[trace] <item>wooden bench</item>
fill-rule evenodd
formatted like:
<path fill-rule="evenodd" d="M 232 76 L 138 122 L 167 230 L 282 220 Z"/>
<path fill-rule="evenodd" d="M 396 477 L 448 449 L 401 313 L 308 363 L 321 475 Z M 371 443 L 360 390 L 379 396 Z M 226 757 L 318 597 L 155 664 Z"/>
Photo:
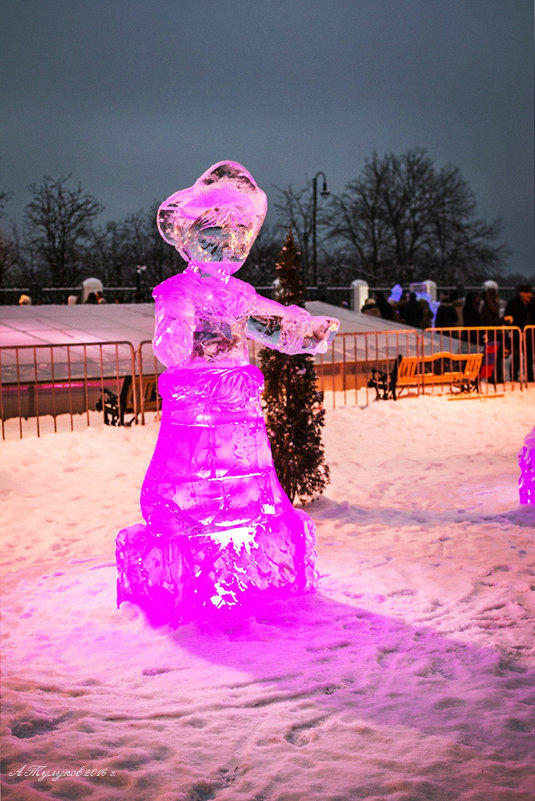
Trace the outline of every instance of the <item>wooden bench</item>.
<path fill-rule="evenodd" d="M 395 379 L 395 391 L 399 394 L 404 388 L 449 385 L 451 389 L 457 389 L 462 392 L 466 392 L 477 389 L 479 392 L 479 374 L 483 358 L 483 353 L 461 354 L 455 354 L 447 352 L 441 352 L 428 356 L 421 357 L 411 356 L 405 356 L 400 359 L 397 365 L 397 373 Z"/>
<path fill-rule="evenodd" d="M 138 417 L 148 411 L 158 411 L 161 407 L 161 399 L 157 390 L 157 376 L 144 376 L 134 382 L 131 375 L 126 375 L 119 396 L 108 388 L 104 388 L 103 394 L 96 404 L 97 411 L 104 411 L 104 424 L 116 426 L 129 426 L 136 422 Z M 133 415 L 129 421 L 125 421 L 125 415 Z M 142 386 L 142 398 L 140 391 L 140 382 Z"/>

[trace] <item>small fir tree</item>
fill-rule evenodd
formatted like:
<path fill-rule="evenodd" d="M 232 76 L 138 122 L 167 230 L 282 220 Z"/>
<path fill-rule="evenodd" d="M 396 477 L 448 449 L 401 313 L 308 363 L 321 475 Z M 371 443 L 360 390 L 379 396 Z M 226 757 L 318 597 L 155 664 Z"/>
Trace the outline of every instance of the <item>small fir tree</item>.
<path fill-rule="evenodd" d="M 280 483 L 292 502 L 296 496 L 302 499 L 309 498 L 322 492 L 329 481 L 329 469 L 325 459 L 321 433 L 325 420 L 325 412 L 322 405 L 323 395 L 317 388 L 317 377 L 312 356 L 306 354 L 288 355 L 266 348 L 261 351 L 260 362 L 265 381 L 263 397 L 265 419 L 275 466 Z M 276 268 L 277 286 L 275 299 L 285 305 L 305 305 L 304 287 L 300 275 L 300 255 L 296 248 L 290 228 L 286 241 L 280 253 Z"/>

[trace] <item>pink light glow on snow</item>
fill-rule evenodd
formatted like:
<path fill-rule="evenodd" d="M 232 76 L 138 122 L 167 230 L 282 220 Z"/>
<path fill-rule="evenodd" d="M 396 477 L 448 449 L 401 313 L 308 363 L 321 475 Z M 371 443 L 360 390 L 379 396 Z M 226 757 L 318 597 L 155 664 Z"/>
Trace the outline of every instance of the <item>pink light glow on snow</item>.
<path fill-rule="evenodd" d="M 257 294 L 253 287 L 231 276 L 247 256 L 266 214 L 267 199 L 248 171 L 235 162 L 219 162 L 204 173 L 193 186 L 170 196 L 157 211 L 160 234 L 190 262 L 184 273 L 169 278 L 154 289 L 156 325 L 153 347 L 156 356 L 168 369 L 160 376 L 158 388 L 163 400 L 161 424 L 157 444 L 142 487 L 141 508 L 145 523 L 122 530 L 117 537 L 118 603 L 129 599 L 145 609 L 152 618 L 177 622 L 223 608 L 245 607 L 250 611 L 259 601 L 313 590 L 317 584 L 314 524 L 304 512 L 294 509 L 280 485 L 275 472 L 260 403 L 263 382 L 262 373 L 248 362 L 247 337 L 285 353 L 325 353 L 340 324 L 334 318 L 314 317 L 298 306 L 286 307 Z"/>
<path fill-rule="evenodd" d="M 484 402 L 449 403 L 447 396 L 408 396 L 400 404 L 342 405 L 328 410 L 324 438 L 332 479 L 327 494 L 310 509 L 317 527 L 319 579 L 318 592 L 275 602 L 261 615 L 224 615 L 215 625 L 193 622 L 174 631 L 148 627 L 138 607 L 126 602 L 114 611 L 115 564 L 110 530 L 135 517 L 139 491 L 159 427 L 151 420 L 134 428 L 105 426 L 96 411 L 72 433 L 68 414 L 59 417 L 57 435 L 48 417 L 48 435 L 18 437 L 18 422 L 5 421 L 12 434 L 2 445 L 3 601 L 4 786 L 6 798 L 50 801 L 50 797 L 111 801 L 213 797 L 226 801 L 293 798 L 320 801 L 376 797 L 387 800 L 454 798 L 459 801 L 532 800 L 534 787 L 532 698 L 534 682 L 532 545 L 535 506 L 518 507 L 518 454 L 535 407 L 535 387 Z M 69 777 L 54 782 L 15 774 L 26 764 L 78 770 L 83 766 L 117 772 L 114 779 Z M 447 431 L 437 453 L 436 430 Z"/>

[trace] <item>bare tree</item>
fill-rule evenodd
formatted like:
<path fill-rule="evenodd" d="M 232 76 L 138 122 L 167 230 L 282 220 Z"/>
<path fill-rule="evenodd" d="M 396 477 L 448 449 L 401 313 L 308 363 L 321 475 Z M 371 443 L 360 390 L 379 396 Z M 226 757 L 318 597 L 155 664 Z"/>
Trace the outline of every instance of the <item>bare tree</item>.
<path fill-rule="evenodd" d="M 123 233 L 121 224 L 114 221 L 108 221 L 105 225 L 97 228 L 91 233 L 91 245 L 86 263 L 90 273 L 95 276 L 100 278 L 106 286 L 123 286 L 131 283 L 131 256 Z"/>
<path fill-rule="evenodd" d="M 9 280 L 16 280 L 17 268 L 20 264 L 21 251 L 16 229 L 13 228 L 10 233 L 0 232 L 0 286 L 2 286 Z"/>
<path fill-rule="evenodd" d="M 92 234 L 94 220 L 104 209 L 95 198 L 84 191 L 80 183 L 74 190 L 67 187 L 71 175 L 55 179 L 45 176 L 42 183 L 30 185 L 29 190 L 33 198 L 24 210 L 25 240 L 35 266 L 47 274 L 53 286 L 70 286 L 80 278 L 81 269 Z"/>
<path fill-rule="evenodd" d="M 109 286 L 118 286 L 131 285 L 136 282 L 136 269 L 139 265 L 147 268 L 143 278 L 145 284 L 153 287 L 171 275 L 181 271 L 185 264 L 177 252 L 168 246 L 159 234 L 156 222 L 157 203 L 147 209 L 143 209 L 130 214 L 120 222 L 111 221 L 93 232 L 91 249 L 93 265 L 92 272 L 97 275 Z"/>
<path fill-rule="evenodd" d="M 398 281 L 404 283 L 423 278 L 432 278 L 445 284 L 496 274 L 507 253 L 506 245 L 498 241 L 502 224 L 498 221 L 489 224 L 475 218 L 476 203 L 471 189 L 455 167 L 447 166 L 437 170 L 424 150 L 414 149 L 401 156 L 390 154 L 380 158 L 375 154 L 367 160 L 360 176 L 348 184 L 343 194 L 332 199 L 330 209 L 330 237 L 341 246 L 354 262 L 356 274 L 374 283 Z"/>
<path fill-rule="evenodd" d="M 10 235 L 0 230 L 0 285 L 2 285 L 16 262 L 16 243 L 13 235 Z M 6 205 L 12 196 L 11 192 L 0 190 L 0 218 L 4 217 Z"/>
<path fill-rule="evenodd" d="M 264 224 L 260 230 L 247 259 L 240 271 L 239 278 L 256 286 L 271 285 L 274 279 L 275 266 L 280 250 L 280 241 L 283 235 L 280 226 Z"/>
<path fill-rule="evenodd" d="M 303 189 L 296 190 L 289 186 L 285 189 L 276 187 L 279 197 L 275 204 L 280 222 L 286 227 L 291 226 L 297 247 L 301 254 L 302 264 L 302 273 L 306 280 L 309 276 L 309 270 L 311 255 L 311 244 L 313 224 L 312 218 L 313 210 L 312 185 L 309 181 Z"/>
<path fill-rule="evenodd" d="M 8 191 L 0 190 L 0 218 L 4 216 L 5 212 L 5 207 L 11 198 L 13 193 Z"/>
<path fill-rule="evenodd" d="M 174 248 L 170 248 L 160 235 L 156 221 L 159 203 L 155 202 L 150 208 L 128 215 L 123 224 L 122 230 L 123 236 L 127 239 L 133 265 L 143 265 L 147 267 L 146 281 L 149 285 L 154 286 L 172 275 L 182 271 L 185 267 L 186 263 Z"/>

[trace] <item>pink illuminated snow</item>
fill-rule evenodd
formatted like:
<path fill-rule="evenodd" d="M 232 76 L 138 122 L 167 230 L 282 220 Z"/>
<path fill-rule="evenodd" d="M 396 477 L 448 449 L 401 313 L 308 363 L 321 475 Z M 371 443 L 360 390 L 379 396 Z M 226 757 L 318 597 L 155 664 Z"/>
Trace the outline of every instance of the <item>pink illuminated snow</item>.
<path fill-rule="evenodd" d="M 158 423 L 130 428 L 105 427 L 95 412 L 90 430 L 80 415 L 71 434 L 68 415 L 57 423 L 64 432 L 35 438 L 35 422 L 25 423 L 25 438 L 19 442 L 17 421 L 8 421 L 8 441 L 0 444 L 2 531 L 2 713 L 3 799 L 10 801 L 133 801 L 408 801 L 531 801 L 535 796 L 533 751 L 535 664 L 535 562 L 533 554 L 535 508 L 518 504 L 518 451 L 534 423 L 535 389 L 495 397 L 450 401 L 445 397 L 408 397 L 367 407 L 328 407 L 324 438 L 332 480 L 323 497 L 305 509 L 317 527 L 318 592 L 276 601 L 262 613 L 220 625 L 192 622 L 177 629 L 151 626 L 135 604 L 115 605 L 114 531 L 126 520 L 140 521 L 139 491 L 158 436 Z M 24 765 L 80 773 L 54 781 L 25 775 Z M 52 431 L 52 420 L 42 420 L 42 431 Z M 84 776 L 87 770 L 106 771 L 106 775 Z"/>

